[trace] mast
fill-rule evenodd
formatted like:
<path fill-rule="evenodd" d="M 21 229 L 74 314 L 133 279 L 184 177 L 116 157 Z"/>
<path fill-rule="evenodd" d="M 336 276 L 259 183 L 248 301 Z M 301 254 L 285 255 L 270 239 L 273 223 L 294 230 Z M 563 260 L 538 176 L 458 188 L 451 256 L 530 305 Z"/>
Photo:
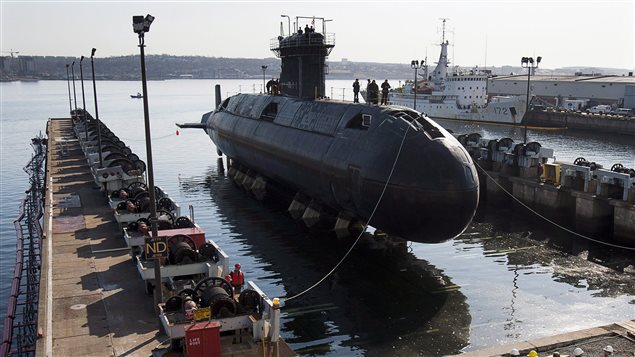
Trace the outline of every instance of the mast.
<path fill-rule="evenodd" d="M 447 75 L 447 70 L 449 62 L 447 56 L 447 47 L 449 43 L 445 38 L 445 25 L 448 18 L 441 18 L 442 22 L 442 32 L 441 51 L 439 59 L 435 68 L 432 74 L 432 79 L 434 83 L 440 85 L 444 82 Z"/>

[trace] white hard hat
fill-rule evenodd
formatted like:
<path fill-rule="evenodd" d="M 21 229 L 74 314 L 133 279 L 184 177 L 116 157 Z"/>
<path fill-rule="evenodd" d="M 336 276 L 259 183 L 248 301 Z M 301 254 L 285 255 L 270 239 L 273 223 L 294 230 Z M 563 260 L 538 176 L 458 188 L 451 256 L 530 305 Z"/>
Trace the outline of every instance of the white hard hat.
<path fill-rule="evenodd" d="M 585 352 L 580 348 L 578 347 L 573 350 L 573 356 L 580 356 Z"/>
<path fill-rule="evenodd" d="M 510 355 L 511 356 L 520 356 L 519 350 L 515 348 L 511 350 Z"/>
<path fill-rule="evenodd" d="M 611 345 L 607 345 L 607 346 L 603 348 L 603 351 L 610 352 L 608 353 L 613 353 L 614 351 L 612 346 Z"/>

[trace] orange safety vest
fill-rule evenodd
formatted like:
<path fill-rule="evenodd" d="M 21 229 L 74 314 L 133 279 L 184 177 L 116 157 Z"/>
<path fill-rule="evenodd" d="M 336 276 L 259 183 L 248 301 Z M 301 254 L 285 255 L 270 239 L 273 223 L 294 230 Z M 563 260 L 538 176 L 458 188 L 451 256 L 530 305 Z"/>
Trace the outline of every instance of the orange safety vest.
<path fill-rule="evenodd" d="M 242 271 L 236 272 L 235 270 L 230 273 L 232 280 L 231 284 L 234 286 L 240 286 L 244 285 L 244 276 Z"/>

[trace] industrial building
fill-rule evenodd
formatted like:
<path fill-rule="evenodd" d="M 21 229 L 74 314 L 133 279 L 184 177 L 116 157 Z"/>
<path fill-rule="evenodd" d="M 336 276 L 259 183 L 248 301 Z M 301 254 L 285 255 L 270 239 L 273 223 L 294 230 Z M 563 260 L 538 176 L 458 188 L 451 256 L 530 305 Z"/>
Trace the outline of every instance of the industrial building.
<path fill-rule="evenodd" d="M 610 105 L 614 108 L 635 108 L 635 78 L 630 72 L 628 76 L 604 75 L 584 75 L 568 76 L 546 75 L 532 75 L 530 81 L 531 95 L 537 97 L 537 102 L 566 108 L 568 103 L 583 103 L 582 107 L 568 109 L 583 109 L 593 106 L 603 104 Z M 490 96 L 505 95 L 527 95 L 527 74 L 512 75 L 491 77 L 488 84 L 488 92 Z"/>

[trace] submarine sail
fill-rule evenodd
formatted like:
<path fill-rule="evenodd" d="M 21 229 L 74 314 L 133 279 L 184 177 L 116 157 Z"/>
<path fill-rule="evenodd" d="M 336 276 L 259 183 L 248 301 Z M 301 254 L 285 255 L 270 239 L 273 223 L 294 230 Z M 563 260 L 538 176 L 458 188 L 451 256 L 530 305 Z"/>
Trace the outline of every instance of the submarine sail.
<path fill-rule="evenodd" d="M 303 19 L 322 20 L 322 33 L 308 26 L 271 40 L 271 49 L 281 60 L 281 73 L 276 94 L 238 94 L 222 100 L 214 111 L 205 114 L 201 123 L 219 151 L 225 154 L 232 163 L 228 175 L 238 178 L 245 187 L 261 197 L 266 192 L 268 184 L 275 184 L 297 196 L 289 209 L 292 215 L 302 216 L 307 224 L 323 210 L 338 216 L 335 229 L 348 222 L 363 221 L 391 235 L 418 242 L 440 242 L 455 237 L 465 229 L 475 214 L 479 196 L 479 181 L 473 161 L 457 140 L 434 121 L 409 108 L 337 101 L 325 98 L 325 60 L 334 46 L 334 35 L 326 33 L 323 18 L 297 17 L 296 24 Z"/>

